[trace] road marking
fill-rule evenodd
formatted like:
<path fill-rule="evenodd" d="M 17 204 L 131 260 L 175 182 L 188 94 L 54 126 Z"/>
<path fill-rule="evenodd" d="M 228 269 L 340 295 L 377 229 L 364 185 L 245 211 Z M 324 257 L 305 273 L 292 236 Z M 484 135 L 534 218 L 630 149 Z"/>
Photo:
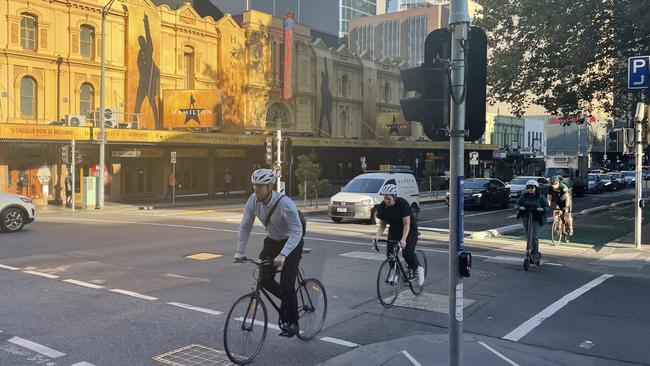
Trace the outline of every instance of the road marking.
<path fill-rule="evenodd" d="M 22 347 L 33 351 L 48 357 L 51 358 L 56 358 L 64 356 L 66 354 L 55 350 L 39 344 L 23 338 L 17 337 L 12 338 L 7 341 Z"/>
<path fill-rule="evenodd" d="M 187 309 L 205 313 L 212 315 L 219 315 L 223 314 L 222 312 L 194 306 L 189 305 L 181 303 L 173 302 L 172 302 L 167 303 L 167 304 Z"/>
<path fill-rule="evenodd" d="M 412 356 L 411 356 L 409 352 L 405 350 L 404 350 L 399 353 L 401 353 L 415 366 L 423 366 Z"/>
<path fill-rule="evenodd" d="M 158 298 L 145 295 L 130 291 L 119 289 L 112 289 L 109 291 L 113 292 L 142 299 L 151 301 L 155 300 L 159 299 Z"/>
<path fill-rule="evenodd" d="M 70 366 L 95 366 L 95 365 L 84 361 L 82 362 L 76 363 Z"/>
<path fill-rule="evenodd" d="M 271 329 L 277 330 L 281 330 L 278 325 L 270 323 L 267 323 L 267 327 Z M 262 326 L 262 327 L 264 326 L 264 322 L 256 320 L 254 322 L 255 325 Z M 241 321 L 239 322 L 243 321 L 243 317 L 239 317 L 234 320 Z"/>
<path fill-rule="evenodd" d="M 20 268 L 10 266 L 6 265 L 0 264 L 0 268 L 6 269 L 9 270 L 20 270 Z"/>
<path fill-rule="evenodd" d="M 478 343 L 499 357 L 508 363 L 513 366 L 519 366 L 519 365 L 502 354 L 483 342 L 479 341 Z"/>
<path fill-rule="evenodd" d="M 39 276 L 48 278 L 53 279 L 59 278 L 59 276 L 46 273 L 39 272 L 35 271 L 23 271 L 23 273 L 25 273 Z"/>
<path fill-rule="evenodd" d="M 104 288 L 104 286 L 98 285 L 95 284 L 82 281 L 80 281 L 72 279 L 67 279 L 62 281 L 65 282 L 73 284 L 84 287 L 95 289 L 100 289 Z"/>
<path fill-rule="evenodd" d="M 604 274 L 566 295 L 538 313 L 530 319 L 523 323 L 505 336 L 502 338 L 504 339 L 516 342 L 525 336 L 544 321 L 569 303 L 590 290 L 594 288 L 608 279 L 614 277 L 614 275 L 608 274 Z"/>
<path fill-rule="evenodd" d="M 515 264 L 519 265 L 524 260 L 520 257 L 502 256 L 489 257 L 491 256 L 482 256 L 482 257 L 486 258 L 486 262 L 498 263 Z M 563 265 L 561 264 L 549 262 L 542 261 L 542 265 L 548 265 L 552 266 L 563 267 Z M 474 255 L 472 256 L 481 257 L 480 255 Z"/>
<path fill-rule="evenodd" d="M 361 259 L 374 260 L 379 261 L 383 261 L 387 258 L 384 254 L 368 252 L 361 252 L 355 251 L 357 252 L 352 252 L 340 254 L 340 256 L 342 256 Z"/>
<path fill-rule="evenodd" d="M 329 337 L 324 337 L 319 340 L 323 341 L 340 345 L 347 347 L 353 348 L 360 347 L 360 345 L 355 343 L 335 338 Z"/>

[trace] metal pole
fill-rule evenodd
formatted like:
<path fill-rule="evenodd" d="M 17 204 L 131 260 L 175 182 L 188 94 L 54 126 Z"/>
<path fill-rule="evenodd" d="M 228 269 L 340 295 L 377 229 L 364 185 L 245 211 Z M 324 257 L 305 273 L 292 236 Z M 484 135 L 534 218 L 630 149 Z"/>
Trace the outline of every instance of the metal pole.
<path fill-rule="evenodd" d="M 459 270 L 459 254 L 463 249 L 463 202 L 465 111 L 465 60 L 466 55 L 463 46 L 467 49 L 468 29 L 470 20 L 468 12 L 468 0 L 452 0 L 449 21 L 449 28 L 452 33 L 451 54 L 451 87 L 452 95 L 450 108 L 451 112 L 450 129 L 450 178 L 449 244 L 449 365 L 458 366 L 462 364 L 463 318 L 463 282 Z"/>
<path fill-rule="evenodd" d="M 172 166 L 173 169 L 172 174 L 173 178 L 172 193 L 172 204 L 175 205 L 176 190 L 176 186 L 177 182 L 176 181 L 176 177 L 175 173 L 176 169 L 175 170 L 176 163 L 173 163 Z"/>
<path fill-rule="evenodd" d="M 609 127 L 606 127 L 605 136 L 604 153 L 603 163 L 603 167 L 605 167 L 607 160 L 607 142 L 609 131 Z"/>
<path fill-rule="evenodd" d="M 277 130 L 276 139 L 277 140 L 276 147 L 276 154 L 277 158 L 276 162 L 280 173 L 282 173 L 281 164 L 281 151 L 282 137 L 281 130 L 279 129 Z M 279 193 L 281 190 L 281 178 L 283 177 L 281 177 L 277 179 L 276 185 L 276 189 Z"/>
<path fill-rule="evenodd" d="M 635 144 L 636 170 L 635 175 L 636 179 L 635 196 L 635 245 L 637 249 L 641 249 L 641 243 L 642 237 L 641 233 L 642 227 L 642 206 L 641 208 L 642 200 L 642 185 L 643 181 L 642 168 L 642 159 L 643 153 L 642 138 L 644 113 L 645 105 L 642 103 L 638 103 L 635 116 L 636 127 L 635 140 Z"/>
<path fill-rule="evenodd" d="M 99 113 L 100 133 L 99 179 L 98 186 L 98 196 L 96 208 L 101 210 L 104 206 L 104 177 L 105 155 L 105 142 L 106 142 L 104 117 L 105 97 L 105 19 L 114 1 L 115 0 L 109 0 L 102 10 L 101 27 L 101 61 L 100 84 L 100 109 Z"/>
<path fill-rule="evenodd" d="M 76 191 L 75 178 L 76 172 L 75 174 L 76 166 L 76 146 L 75 141 L 76 140 L 72 139 L 71 144 L 71 152 L 72 158 L 71 156 L 72 184 L 72 196 L 71 198 L 72 212 L 75 212 L 75 195 Z"/>

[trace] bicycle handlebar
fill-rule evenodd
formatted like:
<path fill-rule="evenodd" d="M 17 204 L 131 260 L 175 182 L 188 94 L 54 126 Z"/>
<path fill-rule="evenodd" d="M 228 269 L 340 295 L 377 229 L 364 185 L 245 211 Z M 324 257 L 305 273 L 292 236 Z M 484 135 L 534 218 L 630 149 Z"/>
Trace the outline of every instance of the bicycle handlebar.
<path fill-rule="evenodd" d="M 233 263 L 252 263 L 258 266 L 268 265 L 272 265 L 274 261 L 270 260 L 266 260 L 258 261 L 244 257 L 240 257 L 242 258 L 235 258 L 233 259 Z"/>
<path fill-rule="evenodd" d="M 379 248 L 377 244 L 379 242 L 385 243 L 388 244 L 398 244 L 399 242 L 399 241 L 394 240 L 380 239 L 376 239 L 378 240 L 373 240 L 374 249 L 378 252 L 379 252 Z M 398 245 L 397 245 L 399 251 L 402 248 Z"/>

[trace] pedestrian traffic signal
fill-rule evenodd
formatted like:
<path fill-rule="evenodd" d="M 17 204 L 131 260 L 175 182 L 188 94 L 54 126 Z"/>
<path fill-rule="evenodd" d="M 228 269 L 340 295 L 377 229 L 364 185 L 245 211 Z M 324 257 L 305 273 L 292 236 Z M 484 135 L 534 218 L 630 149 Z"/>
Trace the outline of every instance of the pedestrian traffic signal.
<path fill-rule="evenodd" d="M 61 164 L 69 164 L 71 159 L 69 155 L 70 151 L 70 147 L 69 145 L 59 146 L 59 160 Z"/>

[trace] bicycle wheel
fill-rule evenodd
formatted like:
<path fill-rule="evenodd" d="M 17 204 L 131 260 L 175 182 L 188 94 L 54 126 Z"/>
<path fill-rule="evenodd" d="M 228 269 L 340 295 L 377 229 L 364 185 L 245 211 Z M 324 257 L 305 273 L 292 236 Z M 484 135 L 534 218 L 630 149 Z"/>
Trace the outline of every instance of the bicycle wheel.
<path fill-rule="evenodd" d="M 426 282 L 426 278 L 428 266 L 424 252 L 420 250 L 416 250 L 416 255 L 419 263 L 424 269 L 425 276 L 425 280 Z M 419 286 L 417 281 L 415 280 L 409 282 L 409 286 L 414 295 L 419 295 L 422 291 L 424 287 L 424 282 L 422 286 Z"/>
<path fill-rule="evenodd" d="M 563 231 L 562 229 L 561 220 L 557 219 L 556 218 L 553 222 L 552 227 L 552 234 L 551 232 L 552 240 L 552 245 L 557 246 L 561 242 L 562 238 Z"/>
<path fill-rule="evenodd" d="M 241 296 L 232 306 L 227 316 L 224 328 L 224 345 L 225 351 L 229 359 L 236 364 L 242 365 L 251 362 L 257 355 L 260 351 L 265 340 L 268 324 L 267 310 L 263 301 L 253 293 Z"/>
<path fill-rule="evenodd" d="M 327 297 L 325 289 L 322 283 L 315 279 L 307 279 L 299 286 L 297 291 L 299 326 L 300 331 L 297 337 L 302 340 L 310 340 L 320 331 L 326 318 L 327 310 Z"/>
<path fill-rule="evenodd" d="M 399 271 L 397 261 L 388 259 L 385 259 L 381 266 L 377 278 L 377 292 L 378 298 L 381 304 L 386 307 L 390 307 L 396 300 L 401 286 L 402 277 Z"/>

